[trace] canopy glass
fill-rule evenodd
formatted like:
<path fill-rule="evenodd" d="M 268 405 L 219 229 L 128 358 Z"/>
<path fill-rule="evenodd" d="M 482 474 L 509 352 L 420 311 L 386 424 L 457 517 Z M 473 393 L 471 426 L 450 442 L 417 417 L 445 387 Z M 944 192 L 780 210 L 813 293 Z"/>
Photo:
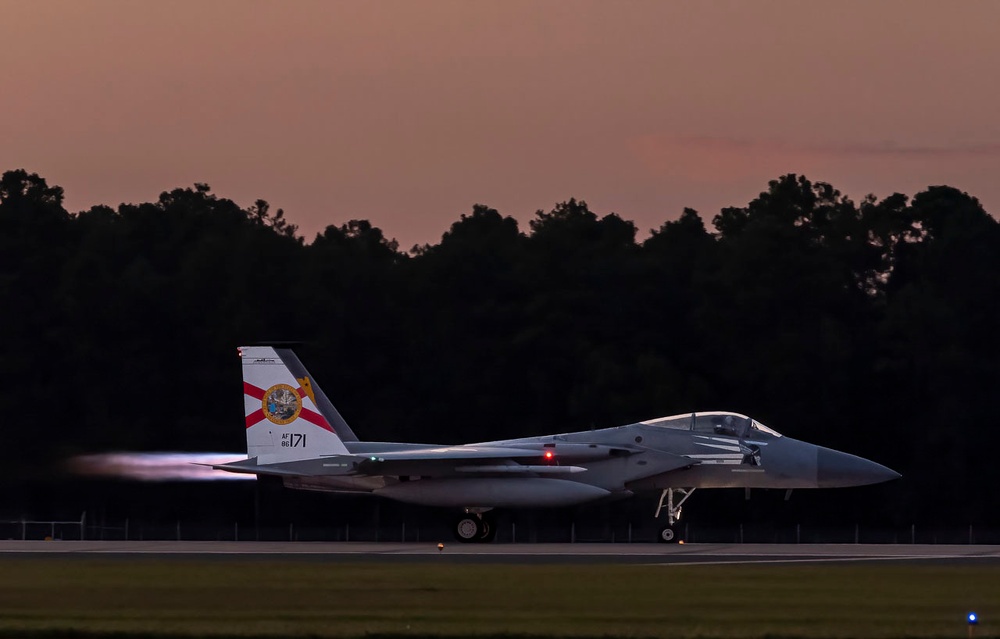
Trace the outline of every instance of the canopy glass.
<path fill-rule="evenodd" d="M 714 411 L 671 416 L 640 422 L 646 425 L 705 433 L 738 437 L 745 437 L 762 433 L 777 437 L 782 435 L 748 416 L 731 412 Z"/>

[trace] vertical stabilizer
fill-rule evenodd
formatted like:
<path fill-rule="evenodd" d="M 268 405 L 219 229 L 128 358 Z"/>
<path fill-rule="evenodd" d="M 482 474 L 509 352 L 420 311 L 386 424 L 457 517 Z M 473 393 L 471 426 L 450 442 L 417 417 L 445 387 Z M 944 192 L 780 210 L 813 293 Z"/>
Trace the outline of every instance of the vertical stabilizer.
<path fill-rule="evenodd" d="M 280 463 L 349 453 L 327 418 L 319 411 L 308 381 L 300 382 L 271 346 L 247 346 L 240 349 L 242 360 L 248 456 L 258 458 L 258 464 Z"/>
<path fill-rule="evenodd" d="M 317 406 L 319 410 L 343 442 L 348 442 L 358 441 L 358 438 L 308 371 L 294 352 L 290 348 L 276 347 L 275 351 Z"/>

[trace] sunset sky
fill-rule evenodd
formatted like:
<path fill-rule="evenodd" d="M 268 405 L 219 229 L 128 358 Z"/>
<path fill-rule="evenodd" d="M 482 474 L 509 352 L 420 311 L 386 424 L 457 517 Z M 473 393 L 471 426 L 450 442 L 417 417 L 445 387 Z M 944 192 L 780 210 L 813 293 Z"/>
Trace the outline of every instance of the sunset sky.
<path fill-rule="evenodd" d="M 0 0 L 0 170 L 26 168 L 65 188 L 67 209 L 155 200 L 162 191 L 203 181 L 244 207 L 260 197 L 281 208 L 309 239 L 327 225 L 368 218 L 404 247 L 438 241 L 448 226 L 479 201 L 520 219 L 524 230 L 534 211 L 572 197 L 585 199 L 600 214 L 615 212 L 638 223 L 641 236 L 691 206 L 709 220 L 723 206 L 744 205 L 781 173 L 794 172 L 831 183 L 856 200 L 867 194 L 915 193 L 932 184 L 949 184 L 975 195 L 994 216 L 1000 207 L 1000 2 L 902 0 L 879 2 L 832 0 L 712 2 L 531 1 L 261 2 L 246 0 L 169 2 Z"/>

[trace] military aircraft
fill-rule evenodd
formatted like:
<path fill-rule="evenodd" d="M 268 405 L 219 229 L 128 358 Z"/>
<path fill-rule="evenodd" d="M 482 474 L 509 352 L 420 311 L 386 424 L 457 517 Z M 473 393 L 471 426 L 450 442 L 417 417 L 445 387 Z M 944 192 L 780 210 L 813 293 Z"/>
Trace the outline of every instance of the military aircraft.
<path fill-rule="evenodd" d="M 731 412 L 701 412 L 663 417 L 611 428 L 453 446 L 360 441 L 290 348 L 267 346 L 243 346 L 239 350 L 242 359 L 248 459 L 211 466 L 228 472 L 278 476 L 287 488 L 342 493 L 367 493 L 407 503 L 456 509 L 455 536 L 462 542 L 492 541 L 497 529 L 488 512 L 496 508 L 552 508 L 626 497 L 641 491 L 661 491 L 654 517 L 666 516 L 658 538 L 663 542 L 677 541 L 675 528 L 686 500 L 699 488 L 833 488 L 873 484 L 898 478 L 900 474 L 867 459 L 786 437 L 747 416 Z"/>

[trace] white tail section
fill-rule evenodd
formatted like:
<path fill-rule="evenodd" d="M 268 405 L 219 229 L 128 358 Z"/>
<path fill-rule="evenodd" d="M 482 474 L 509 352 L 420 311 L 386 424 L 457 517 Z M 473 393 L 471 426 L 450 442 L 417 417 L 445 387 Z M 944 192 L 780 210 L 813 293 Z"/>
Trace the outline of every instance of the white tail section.
<path fill-rule="evenodd" d="M 264 346 L 241 347 L 247 437 L 248 456 L 258 458 L 258 464 L 277 463 L 319 458 L 326 455 L 349 454 L 344 444 L 317 408 L 308 379 L 298 380 L 272 347 Z"/>

